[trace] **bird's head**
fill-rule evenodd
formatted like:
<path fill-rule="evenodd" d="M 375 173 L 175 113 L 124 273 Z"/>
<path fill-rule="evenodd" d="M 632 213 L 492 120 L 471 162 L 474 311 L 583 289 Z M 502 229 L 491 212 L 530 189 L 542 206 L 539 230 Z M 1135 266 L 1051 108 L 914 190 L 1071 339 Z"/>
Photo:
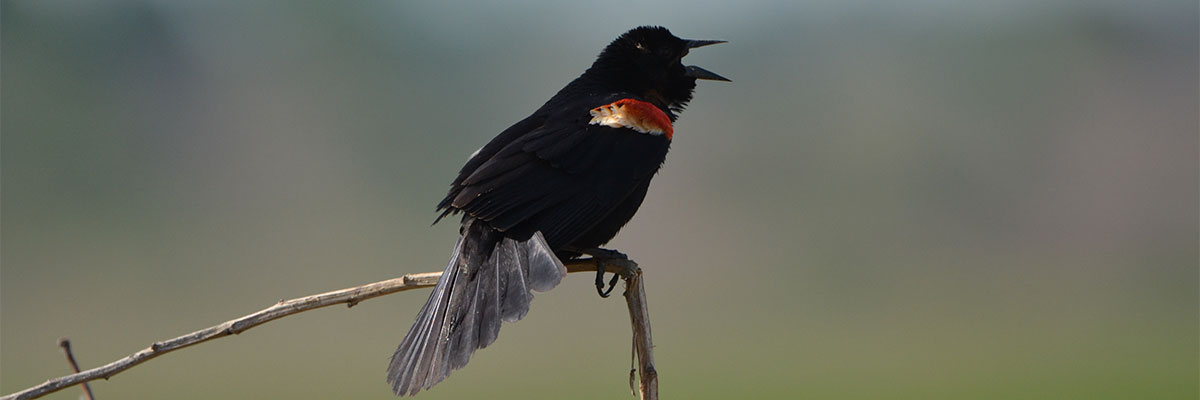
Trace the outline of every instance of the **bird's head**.
<path fill-rule="evenodd" d="M 725 42 L 721 40 L 690 40 L 678 38 L 664 27 L 642 26 L 624 33 L 605 48 L 586 74 L 612 85 L 614 89 L 638 94 L 668 113 L 672 119 L 691 100 L 697 79 L 730 81 L 721 76 L 696 66 L 685 66 L 681 59 L 688 54 L 690 49 Z"/>

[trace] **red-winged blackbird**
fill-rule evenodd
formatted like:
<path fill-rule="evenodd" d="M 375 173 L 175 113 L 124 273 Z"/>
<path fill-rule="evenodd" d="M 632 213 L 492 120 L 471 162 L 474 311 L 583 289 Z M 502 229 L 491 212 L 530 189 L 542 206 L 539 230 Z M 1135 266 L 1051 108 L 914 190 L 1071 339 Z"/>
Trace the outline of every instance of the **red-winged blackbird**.
<path fill-rule="evenodd" d="M 717 74 L 680 62 L 690 49 L 724 41 L 679 39 L 663 27 L 638 27 L 623 34 L 605 48 L 591 67 L 529 116 L 503 131 L 469 158 L 438 207 L 442 217 L 463 213 L 461 231 L 447 268 L 389 364 L 388 381 L 397 395 L 413 395 L 443 380 L 452 371 L 463 367 L 477 348 L 485 348 L 496 339 L 502 322 L 520 320 L 528 311 L 533 291 L 546 291 L 556 286 L 567 272 L 560 259 L 568 259 L 608 242 L 640 207 L 651 180 L 664 161 L 673 136 L 673 121 L 691 99 L 697 79 L 727 80 Z"/>

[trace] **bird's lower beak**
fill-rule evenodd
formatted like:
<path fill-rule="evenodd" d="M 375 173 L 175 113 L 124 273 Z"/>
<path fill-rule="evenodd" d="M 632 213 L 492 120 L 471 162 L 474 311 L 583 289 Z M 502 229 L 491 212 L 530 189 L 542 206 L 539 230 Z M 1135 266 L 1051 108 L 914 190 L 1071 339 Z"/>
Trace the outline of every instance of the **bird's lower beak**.
<path fill-rule="evenodd" d="M 704 80 L 716 80 L 729 82 L 730 80 L 713 72 L 709 71 L 697 66 L 686 66 L 686 70 L 685 75 L 693 78 Z"/>

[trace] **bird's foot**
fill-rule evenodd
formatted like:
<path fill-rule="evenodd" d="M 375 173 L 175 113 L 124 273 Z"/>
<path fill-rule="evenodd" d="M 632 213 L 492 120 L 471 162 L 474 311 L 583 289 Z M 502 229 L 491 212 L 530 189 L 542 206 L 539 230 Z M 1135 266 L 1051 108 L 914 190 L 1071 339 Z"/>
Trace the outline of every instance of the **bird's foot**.
<path fill-rule="evenodd" d="M 603 298 L 609 297 L 618 281 L 624 272 L 629 269 L 629 263 L 631 263 L 627 255 L 616 250 L 597 248 L 588 248 L 586 249 L 575 249 L 574 251 L 591 256 L 595 261 L 597 268 L 597 272 L 595 282 L 597 293 Z M 608 265 L 620 266 L 622 270 L 613 272 L 614 274 L 607 284 L 607 290 L 604 277 Z"/>

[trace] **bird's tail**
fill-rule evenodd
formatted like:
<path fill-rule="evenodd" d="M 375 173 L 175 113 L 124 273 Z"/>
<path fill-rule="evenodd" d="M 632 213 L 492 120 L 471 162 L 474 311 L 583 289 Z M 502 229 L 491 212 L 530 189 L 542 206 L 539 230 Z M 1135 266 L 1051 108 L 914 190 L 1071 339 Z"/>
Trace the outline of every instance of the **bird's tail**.
<path fill-rule="evenodd" d="M 410 330 L 392 357 L 386 377 L 397 395 L 413 395 L 440 382 L 452 372 L 464 366 L 476 349 L 487 347 L 497 338 L 502 321 L 510 322 L 520 320 L 528 311 L 533 291 L 543 292 L 555 287 L 566 274 L 566 269 L 538 232 L 523 242 L 507 238 L 484 223 L 469 219 L 464 225 L 448 265 Z"/>

